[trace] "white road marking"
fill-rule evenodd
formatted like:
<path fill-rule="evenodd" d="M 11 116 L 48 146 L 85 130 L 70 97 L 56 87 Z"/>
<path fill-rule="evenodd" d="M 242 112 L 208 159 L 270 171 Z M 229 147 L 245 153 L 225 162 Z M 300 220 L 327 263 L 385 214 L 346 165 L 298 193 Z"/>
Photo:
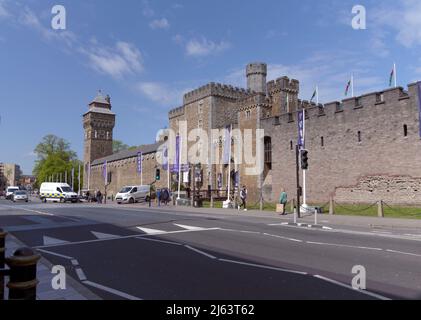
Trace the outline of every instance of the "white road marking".
<path fill-rule="evenodd" d="M 174 245 L 182 246 L 182 244 L 175 242 L 167 241 L 163 240 L 153 239 L 143 237 L 139 237 L 135 239 L 141 240 L 155 242 L 167 244 Z"/>
<path fill-rule="evenodd" d="M 44 246 L 57 245 L 68 244 L 69 242 L 67 241 L 54 238 L 46 236 L 43 236 L 43 240 Z"/>
<path fill-rule="evenodd" d="M 81 268 L 76 268 L 75 270 L 78 277 L 81 282 L 82 280 L 82 282 L 87 280 L 87 278 L 85 274 Z"/>
<path fill-rule="evenodd" d="M 338 281 L 327 278 L 323 276 L 318 275 L 314 275 L 315 278 L 334 284 L 363 294 L 382 300 L 391 300 L 391 299 L 378 294 L 373 293 L 365 290 L 357 290 L 348 285 L 345 284 Z"/>
<path fill-rule="evenodd" d="M 395 253 L 399 254 L 408 255 L 412 256 L 421 257 L 421 255 L 419 254 L 404 252 L 400 251 L 392 250 L 387 249 L 386 251 L 391 253 Z"/>
<path fill-rule="evenodd" d="M 278 271 L 297 274 L 303 275 L 307 275 L 308 274 L 307 272 L 303 272 L 286 269 L 262 265 L 249 263 L 239 261 L 224 259 L 218 259 L 219 261 L 236 264 L 242 265 L 259 268 L 265 269 Z"/>
<path fill-rule="evenodd" d="M 292 238 L 285 237 L 271 234 L 265 233 L 263 234 L 270 237 L 273 237 L 286 240 L 296 242 L 302 243 L 304 241 L 296 239 Z"/>
<path fill-rule="evenodd" d="M 142 300 L 142 299 L 131 295 L 120 291 L 115 289 L 110 288 L 96 283 L 89 281 L 83 281 L 82 283 L 86 285 L 91 286 L 96 288 L 113 294 L 129 300 Z"/>
<path fill-rule="evenodd" d="M 180 227 L 180 228 L 192 231 L 203 231 L 207 229 L 205 228 L 198 227 L 192 226 L 190 226 L 178 224 L 173 224 L 176 226 Z"/>
<path fill-rule="evenodd" d="M 185 247 L 195 252 L 205 256 L 209 258 L 215 260 L 213 259 L 217 259 L 216 257 L 200 250 L 190 246 L 189 245 L 185 245 Z"/>
<path fill-rule="evenodd" d="M 100 239 L 104 239 L 119 238 L 120 236 L 109 234 L 103 233 L 92 231 L 91 232 L 96 238 Z"/>
<path fill-rule="evenodd" d="M 150 235 L 158 235 L 168 233 L 165 231 L 154 229 L 139 227 L 136 228 L 143 232 Z"/>
<path fill-rule="evenodd" d="M 50 216 L 56 216 L 53 214 L 36 210 L 34 210 L 16 206 L 2 205 L 2 206 L 10 209 L 26 211 L 27 212 L 31 212 L 36 213 L 41 215 Z"/>
<path fill-rule="evenodd" d="M 64 255 L 49 251 L 41 249 L 37 249 L 37 251 L 38 251 L 51 255 L 63 258 L 68 260 L 72 260 L 74 258 Z"/>
<path fill-rule="evenodd" d="M 360 249 L 370 250 L 379 251 L 383 251 L 383 249 L 379 248 L 373 248 L 369 247 L 357 246 L 341 244 L 336 244 L 328 243 L 316 242 L 306 241 L 307 244 L 320 245 L 331 246 L 342 247 Z"/>

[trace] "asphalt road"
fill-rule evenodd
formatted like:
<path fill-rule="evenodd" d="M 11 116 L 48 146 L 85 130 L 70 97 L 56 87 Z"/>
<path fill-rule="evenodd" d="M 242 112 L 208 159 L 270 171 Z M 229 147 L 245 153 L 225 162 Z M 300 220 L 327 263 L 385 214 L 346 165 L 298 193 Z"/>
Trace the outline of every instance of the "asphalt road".
<path fill-rule="evenodd" d="M 196 299 L 200 300 L 311 299 L 421 299 L 421 239 L 407 239 L 355 231 L 319 230 L 282 226 L 278 217 L 269 218 L 245 216 L 241 214 L 218 214 L 202 211 L 196 213 L 175 211 L 170 208 L 150 209 L 145 206 L 129 207 L 105 207 L 98 205 L 74 204 L 15 204 L 0 199 L 0 225 L 28 246 L 36 248 L 52 264 L 65 266 L 68 274 L 102 298 L 107 299 Z M 351 289 L 353 266 L 362 266 L 366 269 L 367 288 L 364 292 Z"/>

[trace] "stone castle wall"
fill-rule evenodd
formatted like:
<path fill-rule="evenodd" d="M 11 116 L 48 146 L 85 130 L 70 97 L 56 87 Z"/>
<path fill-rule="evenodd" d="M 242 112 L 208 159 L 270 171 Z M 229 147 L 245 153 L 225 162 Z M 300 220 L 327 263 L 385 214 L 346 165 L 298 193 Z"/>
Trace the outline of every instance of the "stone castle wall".
<path fill-rule="evenodd" d="M 369 202 L 379 196 L 385 197 L 384 201 L 391 200 L 402 203 L 413 202 L 419 197 L 411 197 L 411 192 L 404 194 L 397 183 L 390 183 L 389 192 L 374 195 L 369 190 L 360 188 L 358 192 L 354 192 L 362 177 L 375 176 L 379 177 L 396 176 L 410 185 L 412 180 L 421 177 L 421 143 L 419 132 L 418 99 L 415 85 L 410 85 L 408 94 L 401 88 L 391 89 L 379 94 L 374 93 L 357 98 L 348 99 L 340 103 L 329 103 L 324 108 L 314 107 L 308 110 L 308 118 L 306 122 L 307 138 L 306 150 L 309 149 L 310 167 L 308 174 L 308 196 L 310 202 L 319 203 L 328 201 L 331 195 L 335 196 L 335 191 L 342 202 Z M 271 118 L 261 121 L 267 135 L 272 137 L 273 159 L 273 196 L 277 198 L 282 188 L 285 188 L 291 197 L 295 197 L 296 191 L 295 162 L 295 147 L 297 140 L 297 116 L 295 112 L 292 119 L 286 114 L 276 118 Z M 404 125 L 407 129 L 407 136 L 404 135 Z M 412 194 L 420 189 L 416 186 Z"/>

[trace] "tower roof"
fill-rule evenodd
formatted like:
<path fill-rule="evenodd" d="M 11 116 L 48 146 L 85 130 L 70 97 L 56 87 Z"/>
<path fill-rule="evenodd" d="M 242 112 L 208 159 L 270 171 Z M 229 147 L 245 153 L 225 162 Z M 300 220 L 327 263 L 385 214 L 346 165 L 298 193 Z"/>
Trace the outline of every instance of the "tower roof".
<path fill-rule="evenodd" d="M 85 114 L 85 115 L 91 112 L 96 113 L 109 114 L 114 115 L 114 114 L 111 110 L 111 99 L 109 95 L 107 95 L 104 97 L 101 90 L 99 90 L 97 95 L 89 105 L 89 110 Z"/>
<path fill-rule="evenodd" d="M 111 106 L 110 96 L 108 95 L 104 97 L 101 90 L 99 90 L 97 95 L 94 99 L 89 105 L 96 104 L 101 104 Z"/>

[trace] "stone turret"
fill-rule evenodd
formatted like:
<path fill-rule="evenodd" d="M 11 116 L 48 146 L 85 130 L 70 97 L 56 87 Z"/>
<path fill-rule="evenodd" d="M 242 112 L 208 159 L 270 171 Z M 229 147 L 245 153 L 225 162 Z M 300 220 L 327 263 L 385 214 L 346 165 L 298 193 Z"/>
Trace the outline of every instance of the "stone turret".
<path fill-rule="evenodd" d="M 247 80 L 247 87 L 248 89 L 257 93 L 262 93 L 266 94 L 266 87 L 267 69 L 267 65 L 264 63 L 252 63 L 248 65 L 247 66 L 246 72 Z"/>

